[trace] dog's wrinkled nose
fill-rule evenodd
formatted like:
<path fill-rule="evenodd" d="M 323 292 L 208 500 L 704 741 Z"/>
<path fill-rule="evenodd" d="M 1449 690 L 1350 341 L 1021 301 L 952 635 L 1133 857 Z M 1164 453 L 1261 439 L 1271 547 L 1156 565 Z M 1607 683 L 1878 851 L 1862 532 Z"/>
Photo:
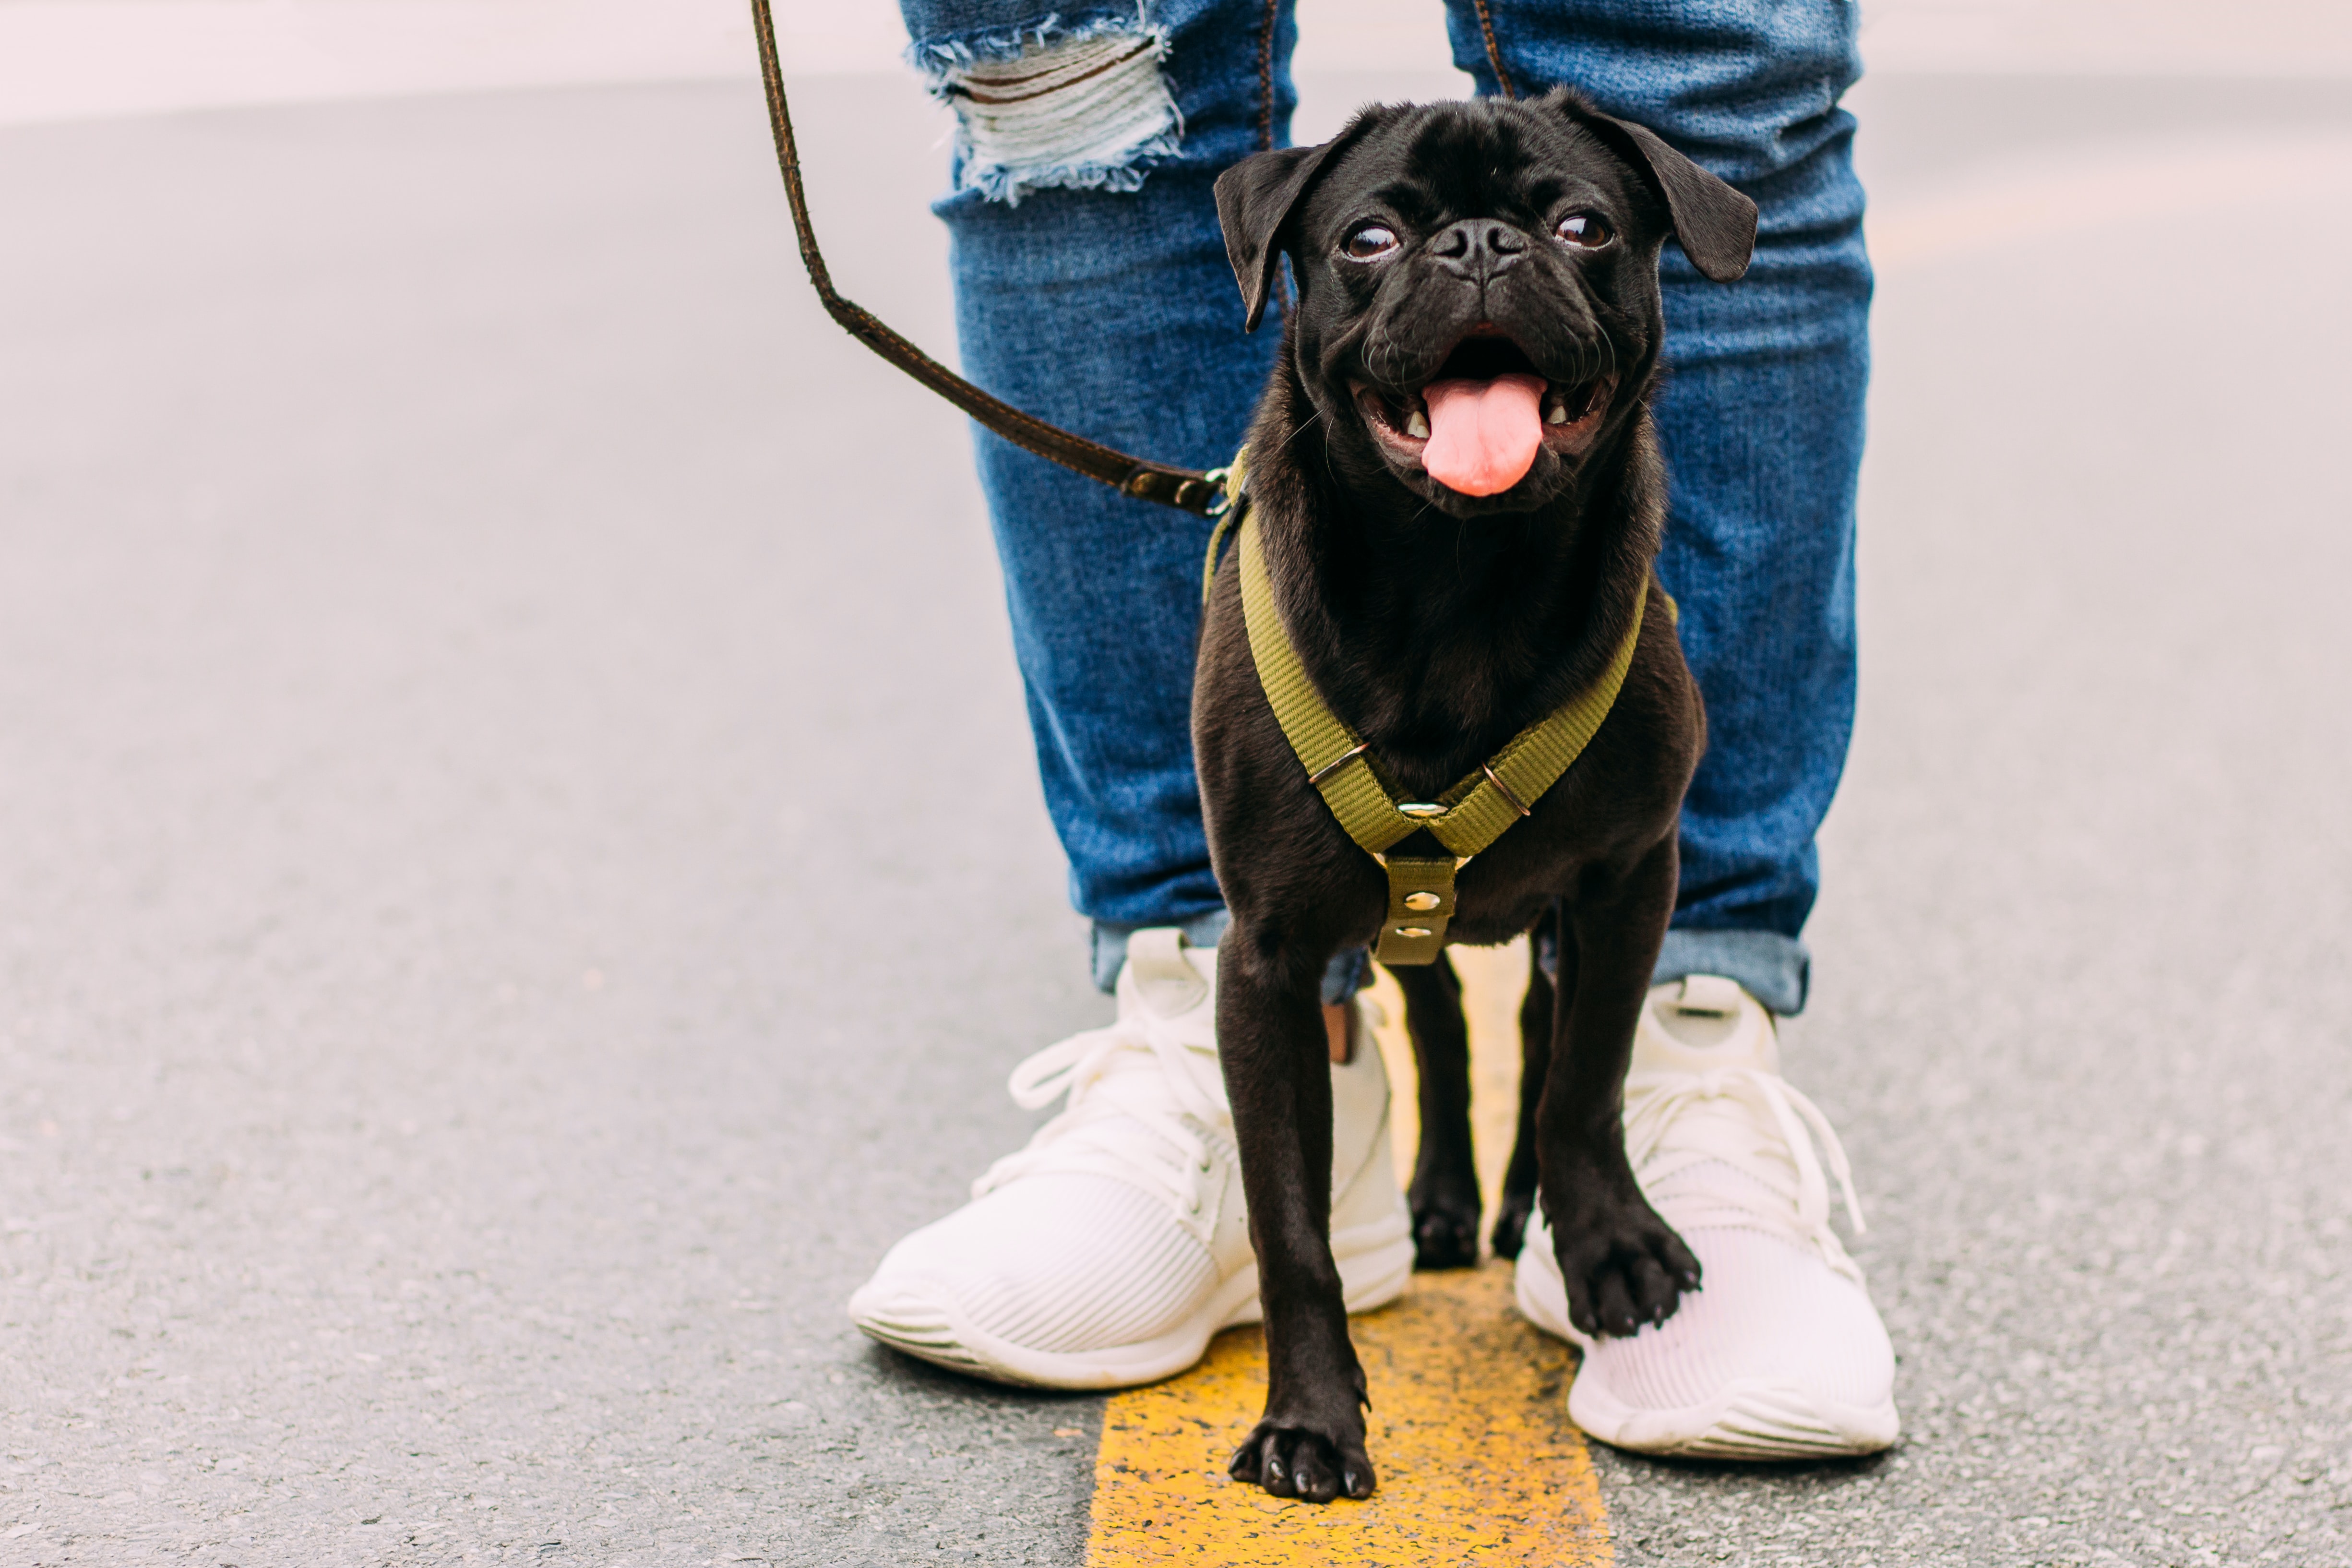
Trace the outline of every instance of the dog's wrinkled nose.
<path fill-rule="evenodd" d="M 1509 225 L 1489 218 L 1460 220 L 1437 233 L 1427 248 L 1441 267 L 1465 279 L 1482 284 L 1517 263 L 1526 253 L 1529 243 L 1526 235 Z"/>

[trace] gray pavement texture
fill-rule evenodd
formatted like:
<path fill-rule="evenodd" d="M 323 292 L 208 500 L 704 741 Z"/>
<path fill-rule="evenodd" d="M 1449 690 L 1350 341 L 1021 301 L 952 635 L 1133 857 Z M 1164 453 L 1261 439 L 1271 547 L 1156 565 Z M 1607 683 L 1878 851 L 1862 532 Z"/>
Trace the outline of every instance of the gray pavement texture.
<path fill-rule="evenodd" d="M 1074 1563 L 1081 1553 L 1098 1403 L 969 1384 L 877 1351 L 846 1329 L 840 1302 L 893 1237 L 942 1210 L 1030 1125 L 1000 1091 L 1014 1059 L 1108 1011 L 1084 983 L 959 422 L 833 331 L 798 281 L 753 93 L 719 86 L 587 90 L 227 113 L 0 132 L 0 1563 Z M 1814 1008 L 1790 1031 L 1790 1071 L 1843 1130 L 1874 1221 L 1859 1247 L 1902 1356 L 1903 1446 L 1877 1461 L 1788 1470 L 1601 1459 L 1625 1563 L 2352 1563 L 2352 835 L 2346 826 L 2352 488 L 2344 464 L 2352 207 L 2273 182 L 2247 200 L 2225 179 L 2133 220 L 2002 230 L 1887 274 L 1862 555 L 1866 688 L 1854 764 L 1826 839 Z M 2275 146 L 2352 128 L 2340 87 L 2040 81 L 1874 83 L 1864 146 L 1881 202 L 1928 195 L 1982 163 L 2257 132 Z M 801 94 L 830 238 L 850 292 L 944 348 L 936 125 L 906 84 L 832 80 Z"/>

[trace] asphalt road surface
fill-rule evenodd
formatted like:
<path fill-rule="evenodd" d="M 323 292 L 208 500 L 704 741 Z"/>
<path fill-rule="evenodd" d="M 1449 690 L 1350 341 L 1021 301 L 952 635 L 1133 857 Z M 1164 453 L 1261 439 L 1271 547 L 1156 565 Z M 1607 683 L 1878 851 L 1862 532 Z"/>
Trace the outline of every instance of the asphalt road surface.
<path fill-rule="evenodd" d="M 0 1563 L 1072 1563 L 1082 1554 L 1099 1401 L 986 1389 L 883 1353 L 847 1329 L 841 1302 L 891 1239 L 942 1210 L 1031 1124 L 1000 1089 L 1016 1058 L 1101 1018 L 1039 801 L 989 545 L 959 420 L 825 323 L 796 275 L 755 93 L 733 85 L 583 90 L 219 113 L 0 132 Z M 1879 1460 L 1787 1470 L 1600 1459 L 1622 1563 L 2352 1563 L 2352 95 L 2339 85 L 1886 80 L 1860 94 L 1883 289 L 1863 541 L 1864 701 L 1853 763 L 1826 837 L 1813 1010 L 1790 1027 L 1789 1069 L 1844 1131 L 1873 1222 L 1858 1247 L 1900 1352 L 1905 1443 Z M 945 350 L 938 123 L 905 82 L 834 79 L 802 94 L 828 237 L 852 294 Z"/>

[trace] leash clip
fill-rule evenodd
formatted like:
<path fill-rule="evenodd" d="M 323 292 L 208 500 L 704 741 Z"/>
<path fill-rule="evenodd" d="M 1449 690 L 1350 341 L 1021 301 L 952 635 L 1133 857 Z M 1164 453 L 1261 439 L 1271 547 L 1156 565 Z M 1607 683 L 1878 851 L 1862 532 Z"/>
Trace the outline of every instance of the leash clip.
<path fill-rule="evenodd" d="M 1206 510 L 1205 516 L 1213 519 L 1222 519 L 1233 509 L 1235 498 L 1227 488 L 1231 471 L 1226 466 L 1207 470 L 1202 476 L 1203 480 L 1217 490 L 1219 499 Z"/>

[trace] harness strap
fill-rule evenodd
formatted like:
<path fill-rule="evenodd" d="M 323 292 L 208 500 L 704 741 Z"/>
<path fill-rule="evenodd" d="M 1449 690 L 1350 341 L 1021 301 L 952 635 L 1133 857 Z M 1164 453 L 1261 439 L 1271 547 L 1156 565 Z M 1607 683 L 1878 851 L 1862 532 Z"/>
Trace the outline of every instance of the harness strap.
<path fill-rule="evenodd" d="M 1259 680 L 1291 747 L 1344 831 L 1388 869 L 1391 900 L 1374 957 L 1390 964 L 1428 963 L 1436 958 L 1454 911 L 1454 878 L 1460 866 L 1492 845 L 1540 799 L 1575 761 L 1607 718 L 1630 670 L 1650 587 L 1608 666 L 1591 685 L 1511 739 L 1501 751 L 1433 802 L 1400 801 L 1381 778 L 1365 741 L 1334 713 L 1316 690 L 1281 620 L 1255 519 L 1244 515 L 1238 526 L 1242 597 L 1248 639 Z M 1390 858 L 1387 849 L 1424 828 L 1455 858 L 1448 860 Z M 1655 589 L 1670 619 L 1677 615 L 1672 599 Z"/>

